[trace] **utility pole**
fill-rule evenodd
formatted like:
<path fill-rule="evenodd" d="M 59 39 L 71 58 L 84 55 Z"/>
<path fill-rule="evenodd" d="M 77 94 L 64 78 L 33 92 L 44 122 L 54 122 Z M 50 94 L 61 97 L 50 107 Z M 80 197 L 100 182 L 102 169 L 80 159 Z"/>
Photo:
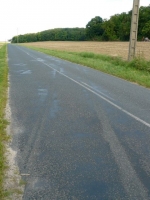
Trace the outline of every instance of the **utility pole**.
<path fill-rule="evenodd" d="M 18 27 L 17 29 L 17 44 L 18 42 Z"/>
<path fill-rule="evenodd" d="M 136 48 L 137 37 L 138 27 L 139 9 L 140 0 L 133 0 L 132 18 L 131 23 L 130 37 L 129 52 L 128 57 L 128 61 L 132 60 L 135 56 Z"/>

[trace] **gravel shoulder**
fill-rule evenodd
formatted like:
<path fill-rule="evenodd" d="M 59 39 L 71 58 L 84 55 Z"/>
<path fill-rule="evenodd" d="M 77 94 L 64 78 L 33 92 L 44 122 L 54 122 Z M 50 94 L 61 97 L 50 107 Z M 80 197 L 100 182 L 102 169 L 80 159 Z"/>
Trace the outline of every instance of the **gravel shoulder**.
<path fill-rule="evenodd" d="M 5 153 L 8 168 L 6 171 L 5 177 L 4 188 L 7 191 L 8 195 L 6 198 L 6 200 L 10 200 L 8 199 L 15 200 L 22 200 L 24 188 L 24 184 L 21 179 L 21 175 L 19 173 L 19 169 L 17 165 L 16 164 L 15 160 L 17 152 L 12 149 L 11 147 L 11 139 L 10 141 L 10 142 L 6 144 L 6 155 Z M 9 102 L 9 87 L 8 90 L 8 101 L 7 101 L 5 113 L 6 113 L 6 118 L 9 122 L 10 123 L 7 127 L 7 133 L 11 138 L 12 139 L 13 136 L 11 130 L 11 118 L 12 120 L 11 110 Z"/>

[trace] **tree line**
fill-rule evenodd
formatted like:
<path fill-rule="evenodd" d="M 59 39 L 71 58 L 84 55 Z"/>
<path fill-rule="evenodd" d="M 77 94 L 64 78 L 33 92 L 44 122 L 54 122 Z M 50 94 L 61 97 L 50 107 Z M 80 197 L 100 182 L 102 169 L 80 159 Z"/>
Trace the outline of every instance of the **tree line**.
<path fill-rule="evenodd" d="M 17 43 L 17 40 L 20 43 L 30 42 L 45 41 L 85 41 L 86 39 L 86 32 L 85 28 L 55 28 L 57 29 L 53 29 L 42 31 L 42 32 L 20 35 L 16 36 L 12 38 L 12 43 Z"/>
<path fill-rule="evenodd" d="M 99 15 L 94 18 L 93 18 L 87 23 L 86 28 L 58 28 L 47 30 L 41 32 L 35 33 L 30 33 L 22 35 L 14 36 L 11 41 L 13 43 L 18 43 L 16 42 L 23 43 L 27 42 L 48 41 L 129 41 L 130 35 L 130 28 L 131 24 L 132 10 L 127 13 L 124 12 L 120 14 L 116 14 L 112 16 L 111 16 L 109 20 L 105 19 L 102 19 Z M 146 7 L 142 6 L 141 6 L 139 10 L 139 17 L 138 36 L 138 40 L 142 40 L 143 37 L 149 37 L 150 39 L 150 5 Z"/>

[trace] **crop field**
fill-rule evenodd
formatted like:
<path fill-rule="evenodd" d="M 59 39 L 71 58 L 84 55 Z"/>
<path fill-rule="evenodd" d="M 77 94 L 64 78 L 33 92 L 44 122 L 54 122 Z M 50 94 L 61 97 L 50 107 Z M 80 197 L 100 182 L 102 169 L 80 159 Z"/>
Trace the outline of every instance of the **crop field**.
<path fill-rule="evenodd" d="M 127 60 L 128 56 L 129 44 L 129 42 L 87 42 L 82 42 L 56 41 L 48 41 L 46 42 L 25 43 L 23 44 L 27 46 L 32 46 L 42 48 L 54 50 L 68 51 L 73 52 L 92 52 L 94 53 L 108 55 L 113 56 L 117 56 L 121 57 L 125 60 Z M 143 56 L 146 60 L 150 60 L 150 42 L 137 42 L 137 48 L 136 55 L 139 56 Z"/>

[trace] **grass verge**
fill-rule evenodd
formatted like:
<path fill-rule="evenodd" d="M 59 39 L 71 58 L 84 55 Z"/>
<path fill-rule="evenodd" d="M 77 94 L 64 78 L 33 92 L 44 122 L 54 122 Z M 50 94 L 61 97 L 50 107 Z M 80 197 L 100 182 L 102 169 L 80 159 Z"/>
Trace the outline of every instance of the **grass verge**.
<path fill-rule="evenodd" d="M 7 46 L 5 43 L 0 49 L 0 198 L 1 200 L 4 199 L 5 194 L 6 195 L 3 187 L 5 171 L 7 169 L 5 156 L 4 155 L 6 150 L 5 147 L 5 142 L 8 141 L 9 138 L 6 133 L 6 127 L 8 123 L 5 119 L 5 110 L 7 98 L 8 77 L 8 73 L 7 56 Z"/>
<path fill-rule="evenodd" d="M 49 55 L 55 56 L 72 62 L 96 69 L 109 74 L 116 76 L 135 83 L 150 88 L 150 61 L 147 61 L 141 56 L 136 57 L 133 61 L 129 62 L 125 61 L 119 57 L 115 57 L 86 52 L 72 52 L 53 50 L 35 47 L 30 46 L 31 49 L 45 53 Z"/>

